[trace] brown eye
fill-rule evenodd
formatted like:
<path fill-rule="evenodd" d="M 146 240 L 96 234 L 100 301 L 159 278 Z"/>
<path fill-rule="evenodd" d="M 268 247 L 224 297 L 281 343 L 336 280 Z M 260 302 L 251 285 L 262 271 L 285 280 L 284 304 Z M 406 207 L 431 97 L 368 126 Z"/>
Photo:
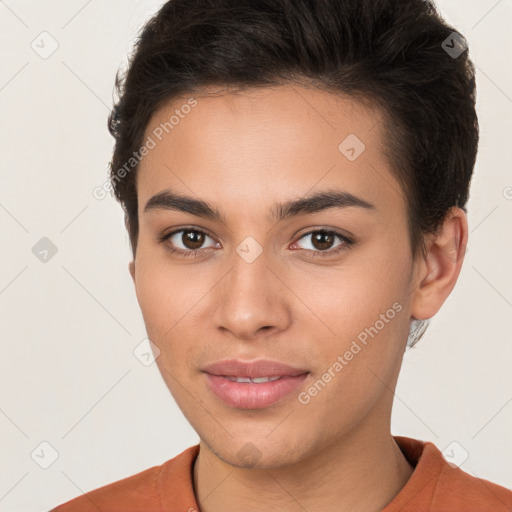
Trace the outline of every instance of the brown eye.
<path fill-rule="evenodd" d="M 186 256 L 196 255 L 202 251 L 212 249 L 219 245 L 209 235 L 202 231 L 197 229 L 181 229 L 160 237 L 160 242 L 164 244 L 168 250 L 175 254 Z M 211 240 L 210 246 L 206 245 L 207 239 Z"/>
<path fill-rule="evenodd" d="M 354 241 L 342 234 L 332 230 L 320 229 L 304 234 L 294 245 L 299 245 L 303 239 L 304 240 L 310 239 L 310 242 L 306 246 L 300 247 L 313 257 L 332 256 L 353 246 Z M 339 243 L 335 243 L 337 239 Z"/>
<path fill-rule="evenodd" d="M 334 242 L 336 237 L 334 234 L 324 231 L 317 231 L 312 236 L 312 243 L 314 247 L 320 250 L 326 250 L 331 248 Z"/>
<path fill-rule="evenodd" d="M 184 246 L 191 250 L 195 250 L 200 248 L 204 244 L 205 238 L 205 234 L 200 232 L 192 231 L 183 231 L 183 236 L 182 234 L 181 240 Z"/>

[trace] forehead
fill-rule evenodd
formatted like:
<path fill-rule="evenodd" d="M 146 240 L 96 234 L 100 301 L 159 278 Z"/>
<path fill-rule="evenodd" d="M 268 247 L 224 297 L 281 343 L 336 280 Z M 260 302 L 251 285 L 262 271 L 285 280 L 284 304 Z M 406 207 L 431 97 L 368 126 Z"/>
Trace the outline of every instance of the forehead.
<path fill-rule="evenodd" d="M 404 207 L 401 187 L 391 174 L 382 149 L 383 116 L 381 111 L 346 96 L 337 95 L 321 90 L 293 85 L 252 89 L 232 92 L 208 90 L 206 94 L 176 98 L 155 113 L 147 126 L 144 140 L 153 139 L 154 147 L 143 159 L 139 166 L 137 184 L 140 208 L 155 194 L 168 189 L 188 195 L 196 195 L 215 203 L 229 203 L 240 211 L 261 206 L 267 200 L 273 203 L 304 195 L 318 188 L 341 189 L 367 199 L 374 204 L 394 202 L 398 208 Z"/>
<path fill-rule="evenodd" d="M 265 133 L 270 137 L 278 131 L 284 139 L 287 135 L 297 138 L 297 142 L 304 142 L 296 137 L 299 135 L 307 136 L 312 144 L 319 141 L 317 135 L 323 137 L 328 133 L 332 136 L 326 141 L 326 145 L 337 141 L 349 132 L 363 138 L 372 146 L 380 142 L 380 128 L 376 125 L 381 125 L 383 121 L 382 111 L 369 101 L 364 103 L 346 95 L 330 93 L 317 88 L 294 85 L 282 85 L 274 87 L 262 87 L 230 91 L 225 89 L 205 88 L 201 94 L 184 96 L 175 98 L 156 111 L 150 120 L 146 129 L 146 136 L 158 130 L 163 138 L 172 133 L 177 144 L 180 140 L 180 133 L 188 137 L 187 125 L 194 123 L 193 130 L 199 143 L 200 139 L 206 142 L 215 134 L 217 140 L 227 135 L 233 140 L 237 131 L 240 138 L 250 130 L 252 135 L 258 135 L 259 140 L 254 142 L 259 144 Z M 277 142 L 271 146 L 279 146 Z"/>

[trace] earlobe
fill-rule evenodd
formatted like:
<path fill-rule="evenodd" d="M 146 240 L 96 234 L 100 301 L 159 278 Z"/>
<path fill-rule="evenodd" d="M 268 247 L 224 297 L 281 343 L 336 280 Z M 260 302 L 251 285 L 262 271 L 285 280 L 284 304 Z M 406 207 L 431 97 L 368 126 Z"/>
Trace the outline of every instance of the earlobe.
<path fill-rule="evenodd" d="M 420 320 L 428 319 L 436 314 L 450 294 L 456 283 L 461 270 L 466 250 L 468 234 L 467 216 L 461 208 L 453 208 L 446 217 L 444 222 L 438 233 L 429 242 L 426 256 L 422 259 L 412 302 L 411 315 Z"/>

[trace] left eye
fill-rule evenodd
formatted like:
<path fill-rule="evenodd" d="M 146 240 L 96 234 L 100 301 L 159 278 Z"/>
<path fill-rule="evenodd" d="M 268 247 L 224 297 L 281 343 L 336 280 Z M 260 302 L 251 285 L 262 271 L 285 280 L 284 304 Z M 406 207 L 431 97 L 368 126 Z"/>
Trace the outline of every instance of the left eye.
<path fill-rule="evenodd" d="M 310 238 L 309 247 L 302 247 L 303 249 L 310 250 L 317 252 L 329 252 L 334 249 L 344 245 L 349 246 L 351 245 L 352 241 L 343 235 L 334 231 L 322 230 L 316 230 L 308 233 L 302 236 L 299 240 Z M 333 246 L 337 238 L 340 242 L 338 244 Z"/>

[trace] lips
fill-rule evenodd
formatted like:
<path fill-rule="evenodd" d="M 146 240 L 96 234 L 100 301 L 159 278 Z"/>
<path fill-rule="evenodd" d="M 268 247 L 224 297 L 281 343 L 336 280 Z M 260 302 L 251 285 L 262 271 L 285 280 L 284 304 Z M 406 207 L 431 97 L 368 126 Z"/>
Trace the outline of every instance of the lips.
<path fill-rule="evenodd" d="M 297 376 L 302 374 L 309 373 L 308 369 L 293 367 L 289 365 L 270 360 L 245 361 L 239 360 L 224 360 L 206 366 L 203 371 L 211 375 L 231 377 L 243 377 L 251 379 L 270 377 Z"/>
<path fill-rule="evenodd" d="M 246 362 L 239 360 L 225 360 L 207 366 L 203 370 L 207 377 L 208 386 L 215 396 L 225 404 L 237 409 L 260 409 L 268 407 L 279 402 L 301 386 L 310 372 L 306 369 L 295 367 L 269 360 Z"/>

